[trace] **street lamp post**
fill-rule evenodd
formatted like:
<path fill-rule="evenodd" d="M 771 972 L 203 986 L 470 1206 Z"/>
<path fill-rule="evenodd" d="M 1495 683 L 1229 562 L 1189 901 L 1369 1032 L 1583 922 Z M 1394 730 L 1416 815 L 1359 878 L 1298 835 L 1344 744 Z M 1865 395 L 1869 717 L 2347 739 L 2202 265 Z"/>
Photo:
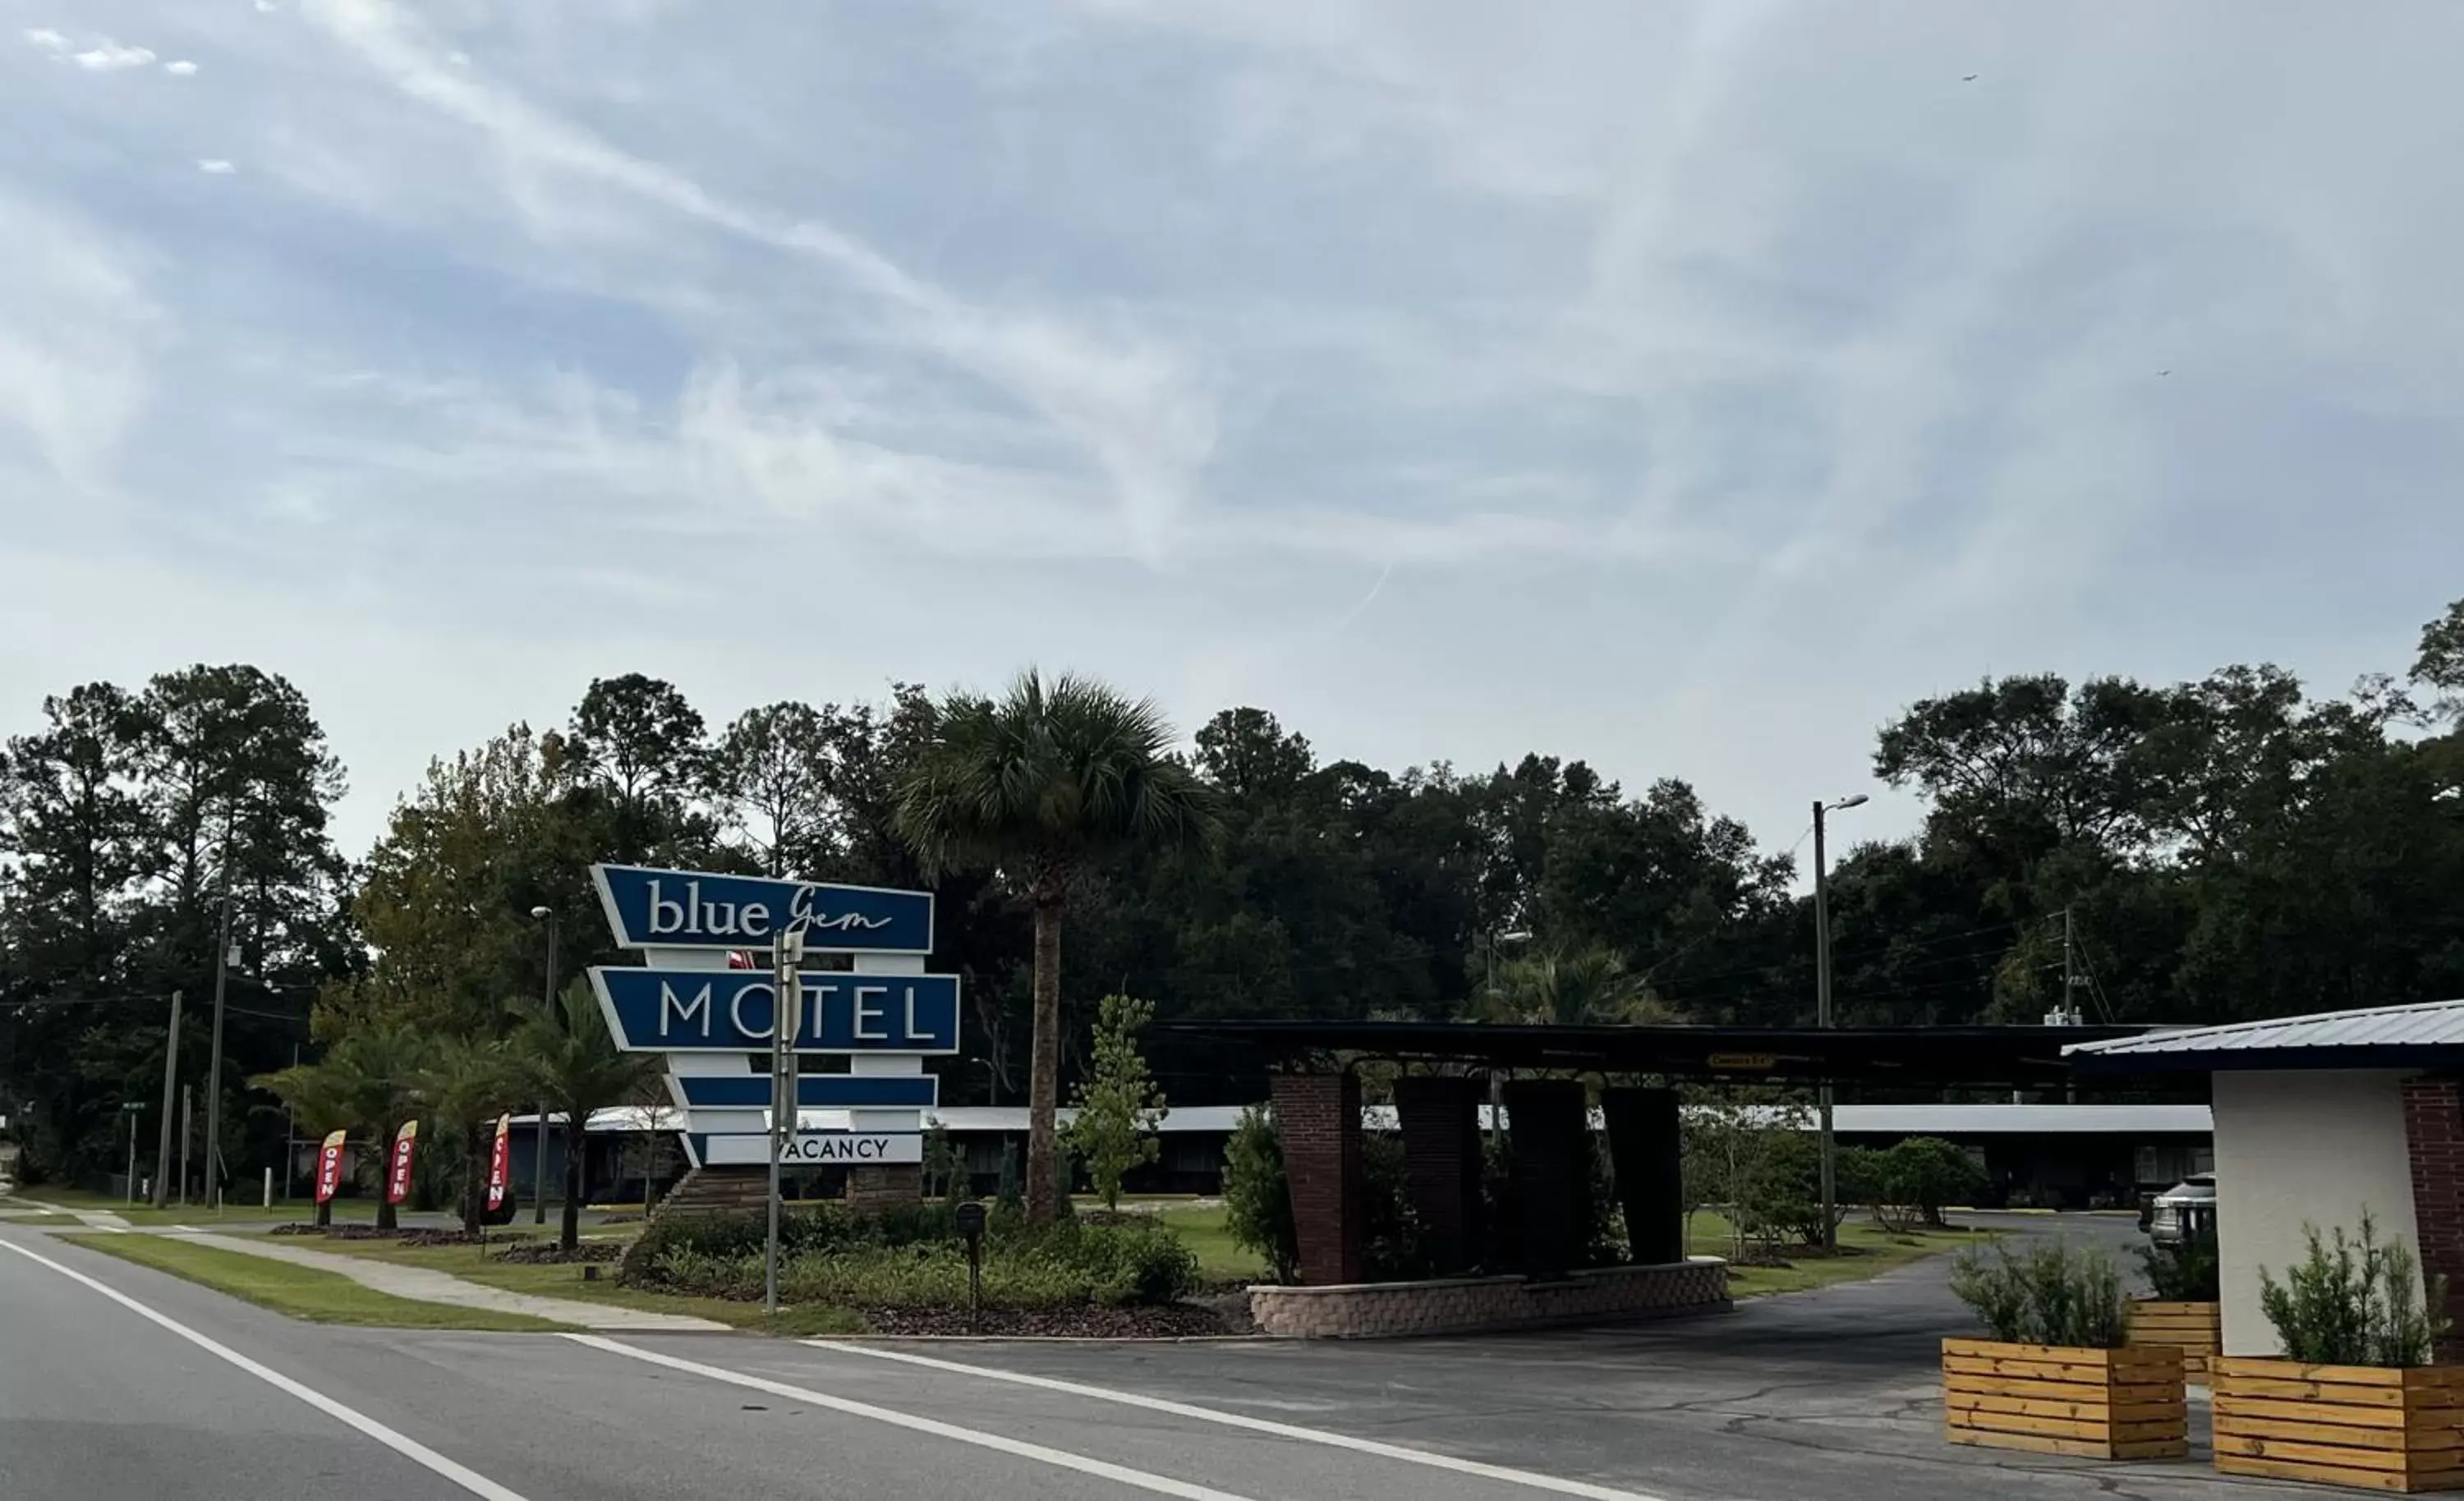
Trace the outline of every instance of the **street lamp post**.
<path fill-rule="evenodd" d="M 546 966 L 543 991 L 543 1014 L 552 1019 L 556 1003 L 558 972 L 558 917 L 553 907 L 542 904 L 531 909 L 532 919 L 544 923 L 546 930 Z M 547 1124 L 547 1103 L 542 1099 L 538 1105 L 535 1129 L 534 1191 L 534 1225 L 545 1224 Z M 580 1139 L 577 1131 L 569 1134 L 572 1139 Z"/>
<path fill-rule="evenodd" d="M 1859 807 L 1869 799 L 1861 793 L 1828 804 L 1817 799 L 1813 805 L 1813 821 L 1816 942 L 1817 1027 L 1826 1031 L 1834 1027 L 1827 889 L 1826 814 Z M 1835 1091 L 1827 1067 L 1819 1090 L 1819 1176 L 1822 1239 L 1827 1251 L 1837 1251 Z"/>

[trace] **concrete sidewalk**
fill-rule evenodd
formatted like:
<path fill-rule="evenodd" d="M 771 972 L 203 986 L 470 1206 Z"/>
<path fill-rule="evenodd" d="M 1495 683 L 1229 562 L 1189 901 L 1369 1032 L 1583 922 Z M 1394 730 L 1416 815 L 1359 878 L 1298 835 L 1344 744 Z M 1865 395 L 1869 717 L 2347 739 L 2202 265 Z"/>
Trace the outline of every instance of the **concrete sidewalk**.
<path fill-rule="evenodd" d="M 691 1316 L 656 1313 L 588 1301 L 522 1294 L 473 1282 L 442 1272 L 305 1249 L 261 1238 L 231 1236 L 179 1227 L 147 1231 L 229 1251 L 338 1273 L 375 1291 L 410 1300 L 529 1316 L 586 1329 L 632 1333 L 728 1332 L 728 1325 Z"/>

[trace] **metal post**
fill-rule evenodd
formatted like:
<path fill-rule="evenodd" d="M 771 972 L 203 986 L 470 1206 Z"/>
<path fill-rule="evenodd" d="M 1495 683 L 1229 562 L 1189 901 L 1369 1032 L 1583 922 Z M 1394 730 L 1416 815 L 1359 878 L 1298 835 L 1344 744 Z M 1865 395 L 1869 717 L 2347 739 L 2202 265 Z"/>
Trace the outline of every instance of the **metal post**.
<path fill-rule="evenodd" d="M 765 1254 L 765 1310 L 774 1316 L 779 1312 L 779 1270 L 782 1188 L 782 1159 L 793 1138 L 799 1109 L 793 1039 L 801 1021 L 801 984 L 799 968 L 803 948 L 802 929 L 792 928 L 780 934 L 775 950 L 771 1118 Z"/>
<path fill-rule="evenodd" d="M 534 1225 L 545 1225 L 547 1142 L 547 1102 L 542 1099 L 538 1107 L 535 1145 L 535 1187 Z M 555 911 L 551 908 L 546 910 L 547 941 L 547 961 L 543 1001 L 547 1013 L 552 1017 L 556 1007 L 558 956 L 558 920 Z"/>
<path fill-rule="evenodd" d="M 224 1044 L 225 997 L 231 939 L 233 816 L 227 816 L 223 854 L 222 890 L 212 1014 L 204 1158 L 208 1180 L 205 1201 L 218 1210 L 222 1201 L 220 1179 L 216 1169 L 219 1137 L 220 1073 Z"/>
<path fill-rule="evenodd" d="M 1833 1027 L 1832 989 L 1825 839 L 1825 804 L 1817 799 L 1813 806 L 1813 824 L 1816 934 L 1817 1028 L 1827 1030 Z M 1836 1149 L 1834 1126 L 1834 1088 L 1827 1068 L 1819 1087 L 1819 1181 L 1822 1242 L 1826 1251 L 1836 1251 Z"/>
<path fill-rule="evenodd" d="M 191 1171 L 191 1154 L 194 1143 L 194 1127 L 192 1087 L 183 1082 L 180 1091 L 180 1128 L 181 1132 L 179 1202 L 184 1207 L 187 1204 Z"/>
<path fill-rule="evenodd" d="M 182 992 L 175 989 L 171 996 L 171 1010 L 166 1040 L 166 1055 L 156 1175 L 152 1198 L 157 1208 L 168 1207 L 172 1165 L 173 1110 L 177 1070 L 177 1056 L 181 1029 Z"/>
<path fill-rule="evenodd" d="M 137 1156 L 138 1106 L 131 1105 L 124 1108 L 128 1116 L 129 1128 L 128 1134 L 127 1169 L 124 1197 L 126 1203 L 133 1206 L 137 1197 L 137 1185 L 135 1170 Z"/>

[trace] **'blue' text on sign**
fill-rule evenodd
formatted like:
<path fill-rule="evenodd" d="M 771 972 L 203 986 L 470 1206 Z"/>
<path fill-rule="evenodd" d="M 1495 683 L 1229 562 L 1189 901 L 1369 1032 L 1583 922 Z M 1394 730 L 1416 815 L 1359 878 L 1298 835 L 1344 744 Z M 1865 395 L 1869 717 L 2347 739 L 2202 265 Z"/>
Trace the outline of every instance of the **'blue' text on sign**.
<path fill-rule="evenodd" d="M 802 928 L 808 950 L 929 953 L 933 945 L 934 901 L 931 893 L 837 885 L 712 873 L 599 864 L 592 870 L 619 946 L 767 948 L 789 927 Z"/>
<path fill-rule="evenodd" d="M 766 1051 L 772 1044 L 776 996 L 771 975 L 760 971 L 707 971 L 605 967 L 591 969 L 591 979 L 619 1047 L 627 1051 Z M 803 971 L 788 1035 L 796 1052 L 954 1054 L 959 1047 L 959 986 L 957 976 L 864 974 L 836 971 Z"/>

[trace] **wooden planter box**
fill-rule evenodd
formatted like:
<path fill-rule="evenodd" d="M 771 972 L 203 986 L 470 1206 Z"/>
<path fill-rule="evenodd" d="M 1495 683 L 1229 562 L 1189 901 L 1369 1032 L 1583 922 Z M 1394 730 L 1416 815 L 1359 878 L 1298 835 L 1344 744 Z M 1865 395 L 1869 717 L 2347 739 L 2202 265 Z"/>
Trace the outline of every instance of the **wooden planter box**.
<path fill-rule="evenodd" d="M 2220 1357 L 2211 1362 L 2215 1466 L 2220 1471 L 2404 1492 L 2464 1489 L 2464 1367 L 2383 1368 L 2314 1365 L 2277 1360 Z"/>
<path fill-rule="evenodd" d="M 2032 1345 L 1950 1338 L 1942 1343 L 1948 1442 L 2090 1458 L 2145 1459 L 2181 1457 L 2187 1453 L 2187 1405 L 2181 1351 L 2167 1344 L 2110 1350 Z"/>
<path fill-rule="evenodd" d="M 2164 1301 L 2145 1299 L 2131 1302 L 2127 1338 L 2129 1347 L 2170 1345 L 2182 1350 L 2186 1378 L 2195 1381 L 2205 1381 L 2211 1359 L 2220 1353 L 2220 1304 L 2211 1301 Z"/>

